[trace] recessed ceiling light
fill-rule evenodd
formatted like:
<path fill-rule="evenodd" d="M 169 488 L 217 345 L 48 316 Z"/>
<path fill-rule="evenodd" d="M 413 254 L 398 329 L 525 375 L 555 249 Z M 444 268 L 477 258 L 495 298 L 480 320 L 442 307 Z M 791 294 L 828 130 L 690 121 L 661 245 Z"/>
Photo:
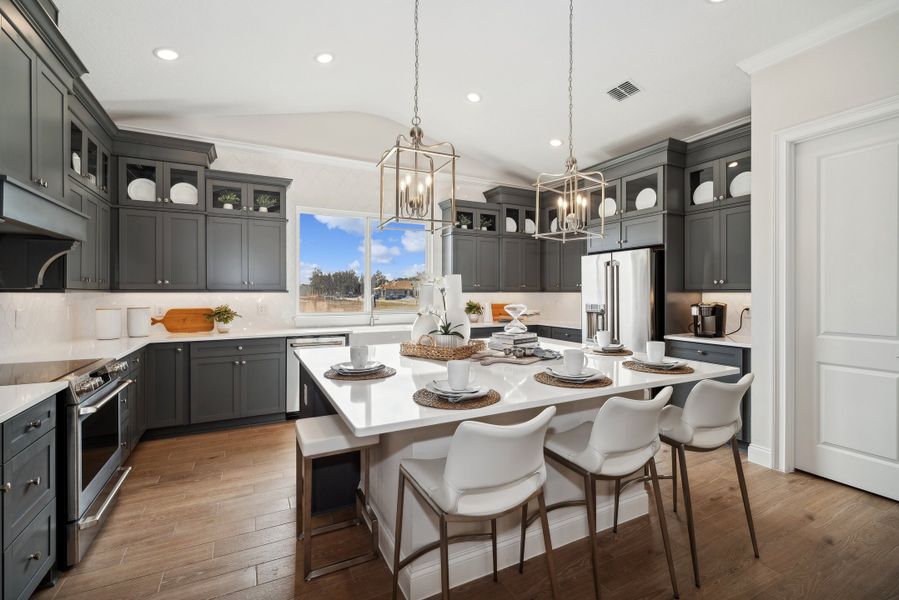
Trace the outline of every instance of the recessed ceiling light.
<path fill-rule="evenodd" d="M 481 101 L 481 95 L 476 92 L 469 92 L 466 97 L 467 97 L 468 101 L 472 103 L 477 103 Z"/>
<path fill-rule="evenodd" d="M 156 57 L 162 60 L 168 61 L 172 61 L 176 60 L 179 56 L 178 52 L 172 49 L 168 48 L 157 48 L 152 52 Z"/>
<path fill-rule="evenodd" d="M 562 140 L 558 139 L 551 139 L 549 142 L 550 145 L 557 148 L 562 146 Z"/>
<path fill-rule="evenodd" d="M 708 2 L 715 4 L 724 2 L 724 0 L 708 0 Z"/>
<path fill-rule="evenodd" d="M 323 64 L 327 64 L 333 61 L 333 55 L 329 53 L 320 53 L 315 55 L 315 59 L 317 63 Z"/>

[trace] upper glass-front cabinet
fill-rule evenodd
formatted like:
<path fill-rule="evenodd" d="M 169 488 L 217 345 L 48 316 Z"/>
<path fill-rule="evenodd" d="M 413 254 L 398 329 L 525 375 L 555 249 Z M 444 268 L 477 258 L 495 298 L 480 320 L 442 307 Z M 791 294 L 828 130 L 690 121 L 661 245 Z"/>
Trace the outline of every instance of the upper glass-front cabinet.
<path fill-rule="evenodd" d="M 203 208 L 202 196 L 204 188 L 204 168 L 199 166 L 174 163 L 163 163 L 163 190 L 162 201 L 171 207 L 192 210 L 199 210 Z"/>
<path fill-rule="evenodd" d="M 619 206 L 619 211 L 624 210 L 623 215 L 629 216 L 659 212 L 664 208 L 663 185 L 663 166 L 629 176 L 622 179 L 622 195 L 623 206 Z"/>
<path fill-rule="evenodd" d="M 152 204 L 169 208 L 185 210 L 200 210 L 204 209 L 203 194 L 205 188 L 204 167 L 193 165 L 127 158 L 119 158 L 119 203 L 139 206 L 145 206 Z"/>
<path fill-rule="evenodd" d="M 109 151 L 84 127 L 82 123 L 74 118 L 70 118 L 69 127 L 69 151 L 67 159 L 69 176 L 75 178 L 83 185 L 106 197 L 109 189 Z"/>
<path fill-rule="evenodd" d="M 685 170 L 685 189 L 687 194 L 686 211 L 691 212 L 746 201 L 751 198 L 751 153 L 748 151 L 690 167 Z"/>
<path fill-rule="evenodd" d="M 604 212 L 606 221 L 615 220 L 619 219 L 623 208 L 620 204 L 620 180 L 607 180 L 604 192 L 598 190 L 591 193 L 588 218 L 588 223 L 592 224 L 599 223 Z"/>
<path fill-rule="evenodd" d="M 479 209 L 464 207 L 456 207 L 455 230 L 472 231 L 483 233 L 495 234 L 499 232 L 499 212 L 491 209 Z"/>
<path fill-rule="evenodd" d="M 243 183 L 225 180 L 207 179 L 206 184 L 207 210 L 213 212 L 220 212 L 230 214 L 246 212 L 249 206 L 246 201 L 247 195 L 247 186 Z"/>
<path fill-rule="evenodd" d="M 160 192 L 162 175 L 161 163 L 156 161 L 147 161 L 139 159 L 119 158 L 119 203 L 143 206 L 155 203 L 162 203 L 162 196 Z"/>
<path fill-rule="evenodd" d="M 536 231 L 537 226 L 536 209 L 519 206 L 503 206 L 501 225 L 503 234 L 514 234 L 533 235 Z"/>
<path fill-rule="evenodd" d="M 249 184 L 249 190 L 248 197 L 251 202 L 251 210 L 259 216 L 266 216 L 281 217 L 285 211 L 284 204 L 286 200 L 283 196 L 283 189 L 276 186 L 272 186 L 256 184 Z"/>

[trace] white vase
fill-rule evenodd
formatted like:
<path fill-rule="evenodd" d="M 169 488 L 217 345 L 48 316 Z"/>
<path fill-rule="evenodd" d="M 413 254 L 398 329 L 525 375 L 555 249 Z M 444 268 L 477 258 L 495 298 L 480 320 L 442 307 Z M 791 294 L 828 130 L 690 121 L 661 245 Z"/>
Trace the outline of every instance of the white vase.
<path fill-rule="evenodd" d="M 471 323 L 477 323 L 480 321 L 481 315 L 472 313 L 467 315 L 470 322 Z"/>
<path fill-rule="evenodd" d="M 150 307 L 127 307 L 127 329 L 129 337 L 145 337 L 149 336 L 150 328 Z"/>
<path fill-rule="evenodd" d="M 456 348 L 464 344 L 463 340 L 457 336 L 453 335 L 433 334 L 431 337 L 433 338 L 437 346 L 449 348 Z"/>
<path fill-rule="evenodd" d="M 216 324 L 218 333 L 226 333 L 230 332 L 231 328 L 231 324 L 230 323 L 226 324 L 221 322 L 217 322 Z"/>
<path fill-rule="evenodd" d="M 430 313 L 423 313 L 418 316 L 412 326 L 411 339 L 413 343 L 418 343 L 420 338 L 425 335 L 428 335 L 438 327 L 438 321 L 436 316 Z"/>
<path fill-rule="evenodd" d="M 97 308 L 95 312 L 95 319 L 96 335 L 97 339 L 102 340 L 118 339 L 121 336 L 122 324 L 121 308 Z"/>
<path fill-rule="evenodd" d="M 453 331 L 459 332 L 463 337 L 462 343 L 465 344 L 469 342 L 471 330 L 471 324 L 467 315 L 461 305 L 457 307 L 451 307 L 449 300 L 447 303 L 448 309 L 444 318 L 453 325 L 461 325 L 453 329 Z"/>
<path fill-rule="evenodd" d="M 446 302 L 446 309 L 463 308 L 461 274 L 450 274 L 445 276 Z"/>

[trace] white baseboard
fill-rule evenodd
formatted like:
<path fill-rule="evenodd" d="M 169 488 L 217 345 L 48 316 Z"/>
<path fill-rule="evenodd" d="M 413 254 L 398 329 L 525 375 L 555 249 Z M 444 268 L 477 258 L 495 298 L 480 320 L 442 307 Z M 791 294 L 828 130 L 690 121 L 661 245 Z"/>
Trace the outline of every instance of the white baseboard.
<path fill-rule="evenodd" d="M 468 543 L 464 549 L 450 547 L 449 574 L 451 588 L 492 573 L 492 556 L 489 540 L 481 543 Z M 400 572 L 399 586 L 405 598 L 412 600 L 426 598 L 440 593 L 440 573 L 439 554 L 435 551 L 420 558 Z M 587 536 L 587 518 L 583 507 L 572 507 L 549 513 L 550 533 L 554 549 L 563 546 Z M 502 569 L 517 564 L 519 555 L 519 530 L 515 530 L 498 535 L 497 546 L 498 569 Z M 640 489 L 639 493 L 622 495 L 619 511 L 619 524 L 648 514 L 648 494 Z M 527 530 L 525 545 L 525 559 L 544 554 L 543 538 L 540 526 L 536 521 Z M 389 567 L 392 571 L 394 543 L 393 532 L 379 528 L 379 547 Z M 612 528 L 614 506 L 609 498 L 605 503 L 597 507 L 597 526 L 600 531 Z M 546 568 L 541 563 L 527 568 Z M 379 514 L 379 521 L 383 522 Z"/>
<path fill-rule="evenodd" d="M 771 449 L 750 443 L 747 454 L 748 461 L 769 468 L 774 468 Z"/>

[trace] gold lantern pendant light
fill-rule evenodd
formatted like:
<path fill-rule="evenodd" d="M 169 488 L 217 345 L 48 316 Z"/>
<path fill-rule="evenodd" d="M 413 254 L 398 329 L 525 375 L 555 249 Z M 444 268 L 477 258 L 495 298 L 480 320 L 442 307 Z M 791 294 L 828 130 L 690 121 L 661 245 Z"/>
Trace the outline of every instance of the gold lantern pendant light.
<path fill-rule="evenodd" d="M 568 122 L 569 129 L 568 148 L 569 153 L 563 173 L 541 173 L 534 185 L 536 189 L 537 230 L 533 238 L 554 240 L 563 242 L 604 236 L 605 216 L 604 212 L 606 183 L 602 173 L 598 171 L 580 172 L 573 151 L 573 0 L 569 0 L 569 57 L 568 90 L 569 103 Z M 597 217 L 601 220 L 599 229 L 588 229 L 588 220 L 590 216 L 591 197 L 594 194 L 599 194 L 600 200 Z M 557 208 L 558 218 L 550 223 L 540 224 L 541 208 Z"/>
<path fill-rule="evenodd" d="M 395 144 L 383 153 L 378 164 L 380 175 L 379 229 L 403 229 L 390 226 L 401 223 L 424 223 L 427 231 L 432 233 L 454 225 L 456 211 L 455 204 L 456 153 L 453 145 L 449 141 L 426 146 L 423 142 L 423 133 L 420 127 L 419 102 L 419 0 L 414 0 L 414 115 L 411 122 L 412 126 L 408 137 L 401 135 L 397 137 Z M 444 219 L 437 211 L 435 203 L 435 188 L 437 184 L 437 175 L 448 172 L 450 181 L 448 218 Z M 395 197 L 392 211 L 386 198 L 391 194 Z"/>

